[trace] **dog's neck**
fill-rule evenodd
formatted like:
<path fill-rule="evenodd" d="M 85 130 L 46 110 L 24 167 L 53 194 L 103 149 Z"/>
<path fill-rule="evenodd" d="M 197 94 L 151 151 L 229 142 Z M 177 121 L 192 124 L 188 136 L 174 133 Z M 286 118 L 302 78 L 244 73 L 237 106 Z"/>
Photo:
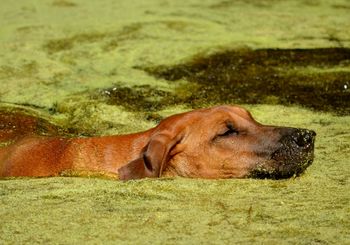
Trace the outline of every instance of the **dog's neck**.
<path fill-rule="evenodd" d="M 147 131 L 133 134 L 125 135 L 109 136 L 85 138 L 75 138 L 69 139 L 69 143 L 61 159 L 62 166 L 69 166 L 67 170 L 69 171 L 78 172 L 85 172 L 100 173 L 103 175 L 117 175 L 118 171 L 120 167 L 137 158 L 140 157 L 149 140 L 152 130 L 153 129 Z"/>

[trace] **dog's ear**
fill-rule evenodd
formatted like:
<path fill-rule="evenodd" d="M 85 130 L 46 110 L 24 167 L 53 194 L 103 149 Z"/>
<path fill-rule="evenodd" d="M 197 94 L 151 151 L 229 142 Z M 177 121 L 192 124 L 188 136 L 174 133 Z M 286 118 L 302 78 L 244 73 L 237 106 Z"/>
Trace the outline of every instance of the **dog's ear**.
<path fill-rule="evenodd" d="M 159 134 L 152 136 L 148 144 L 140 157 L 130 162 L 124 166 L 118 169 L 119 179 L 124 180 L 137 179 L 149 177 L 149 178 L 160 177 L 162 172 L 165 168 L 166 163 L 169 161 L 170 157 L 169 153 L 176 145 L 180 141 L 180 137 L 172 137 L 168 134 Z"/>

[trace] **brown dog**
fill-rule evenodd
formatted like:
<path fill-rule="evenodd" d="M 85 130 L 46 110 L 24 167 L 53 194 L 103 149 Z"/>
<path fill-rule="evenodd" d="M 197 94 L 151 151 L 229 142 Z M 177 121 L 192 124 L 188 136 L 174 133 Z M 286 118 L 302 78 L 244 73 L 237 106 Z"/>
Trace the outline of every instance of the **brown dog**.
<path fill-rule="evenodd" d="M 165 119 L 156 127 L 144 132 L 127 135 L 82 138 L 48 137 L 31 135 L 25 136 L 8 146 L 0 148 L 0 176 L 56 176 L 67 171 L 97 172 L 107 175 L 113 174 L 124 180 L 148 177 L 173 176 L 178 176 L 200 178 L 233 178 L 254 177 L 285 178 L 302 173 L 313 162 L 313 155 L 315 132 L 303 129 L 267 126 L 257 123 L 245 109 L 235 106 L 218 106 L 213 108 L 196 110 L 190 112 L 174 115 Z"/>

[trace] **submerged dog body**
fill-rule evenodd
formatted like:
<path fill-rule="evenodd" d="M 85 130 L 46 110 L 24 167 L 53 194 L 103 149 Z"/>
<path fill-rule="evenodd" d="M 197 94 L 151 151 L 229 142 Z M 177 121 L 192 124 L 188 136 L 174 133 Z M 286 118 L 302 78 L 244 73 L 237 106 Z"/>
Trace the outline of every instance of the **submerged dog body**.
<path fill-rule="evenodd" d="M 246 110 L 237 106 L 218 106 L 212 108 L 196 110 L 171 116 L 161 121 L 159 125 L 147 131 L 128 135 L 81 138 L 49 137 L 30 135 L 25 136 L 8 146 L 0 148 L 0 176 L 55 176 L 67 171 L 96 172 L 108 175 L 117 175 L 124 180 L 148 177 L 173 176 L 178 176 L 200 178 L 233 178 L 256 177 L 285 178 L 302 173 L 313 162 L 313 155 L 315 132 L 310 130 L 282 127 L 266 126 L 256 122 Z"/>

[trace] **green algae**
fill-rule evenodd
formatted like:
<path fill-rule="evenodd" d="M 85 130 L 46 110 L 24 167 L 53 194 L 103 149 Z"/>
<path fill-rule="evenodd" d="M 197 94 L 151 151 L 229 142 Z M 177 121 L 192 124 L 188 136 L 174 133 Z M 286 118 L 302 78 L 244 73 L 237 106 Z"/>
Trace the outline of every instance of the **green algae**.
<path fill-rule="evenodd" d="M 347 16 L 348 2 L 340 0 L 331 2 L 327 1 L 300 1 L 296 2 L 268 1 L 208 1 L 198 4 L 193 3 L 179 4 L 175 2 L 159 4 L 159 0 L 150 0 L 147 5 L 137 0 L 131 4 L 124 0 L 118 3 L 110 0 L 105 0 L 104 4 L 79 0 L 71 1 L 51 1 L 44 3 L 20 0 L 14 3 L 5 0 L 1 3 L 0 14 L 1 29 L 0 56 L 0 66 L 17 73 L 18 76 L 0 76 L 0 92 L 2 101 L 28 103 L 49 107 L 54 103 L 64 101 L 73 93 L 98 88 L 107 88 L 116 83 L 128 86 L 136 85 L 169 86 L 162 80 L 154 79 L 140 71 L 135 71 L 134 67 L 153 67 L 165 64 L 170 65 L 183 62 L 198 53 L 213 53 L 223 49 L 246 46 L 258 49 L 269 47 L 282 48 L 349 47 L 349 14 Z M 37 73 L 32 77 L 24 72 L 17 72 L 26 62 L 37 62 Z M 46 92 L 33 96 L 38 90 Z M 26 88 L 27 94 L 20 88 Z M 263 8 L 255 6 L 261 4 Z M 310 27 L 305 31 L 306 26 Z"/>
<path fill-rule="evenodd" d="M 254 50 L 286 49 L 290 51 L 297 48 L 310 49 L 329 47 L 350 48 L 349 2 L 345 0 L 289 1 L 240 1 L 194 0 L 183 2 L 154 0 L 144 1 L 104 0 L 100 1 L 68 0 L 32 1 L 4 1 L 0 4 L 0 100 L 42 112 L 39 117 L 51 122 L 60 121 L 59 125 L 67 129 L 72 128 L 78 132 L 93 135 L 127 133 L 144 130 L 155 125 L 161 118 L 196 107 L 202 107 L 224 102 L 237 103 L 237 98 L 218 96 L 219 91 L 206 91 L 210 97 L 205 98 L 206 85 L 186 77 L 178 81 L 167 81 L 134 68 L 157 68 L 161 66 L 170 70 L 178 64 L 189 65 L 197 53 L 199 59 L 206 60 L 212 54 L 224 53 L 229 49 L 235 53 L 243 47 L 252 47 L 246 53 L 254 55 Z M 337 116 L 332 113 L 343 105 L 336 105 L 328 110 L 306 102 L 301 103 L 275 94 L 258 95 L 258 99 L 271 105 L 245 105 L 261 123 L 309 128 L 317 132 L 315 163 L 301 177 L 282 181 L 260 180 L 214 180 L 168 179 L 122 182 L 91 178 L 77 178 L 13 179 L 0 181 L 0 244 L 35 243 L 90 244 L 101 243 L 136 244 L 235 244 L 239 243 L 258 244 L 346 244 L 349 240 L 349 180 L 348 161 L 350 157 L 349 116 Z M 284 79 L 300 78 L 301 82 L 294 80 L 299 89 L 310 80 L 317 82 L 316 73 L 323 82 L 309 88 L 316 92 L 327 80 L 336 98 L 340 89 L 349 71 L 349 63 L 345 61 L 329 67 L 317 64 L 296 66 L 294 71 L 287 65 L 276 72 Z M 114 97 L 103 93 L 114 89 L 118 90 Z M 347 115 L 347 109 L 337 115 Z M 255 72 L 253 68 L 248 68 L 251 75 Z M 133 97 L 141 101 L 133 102 Z M 323 86 L 319 91 L 325 93 Z M 31 111 L 30 115 L 39 115 Z"/>

